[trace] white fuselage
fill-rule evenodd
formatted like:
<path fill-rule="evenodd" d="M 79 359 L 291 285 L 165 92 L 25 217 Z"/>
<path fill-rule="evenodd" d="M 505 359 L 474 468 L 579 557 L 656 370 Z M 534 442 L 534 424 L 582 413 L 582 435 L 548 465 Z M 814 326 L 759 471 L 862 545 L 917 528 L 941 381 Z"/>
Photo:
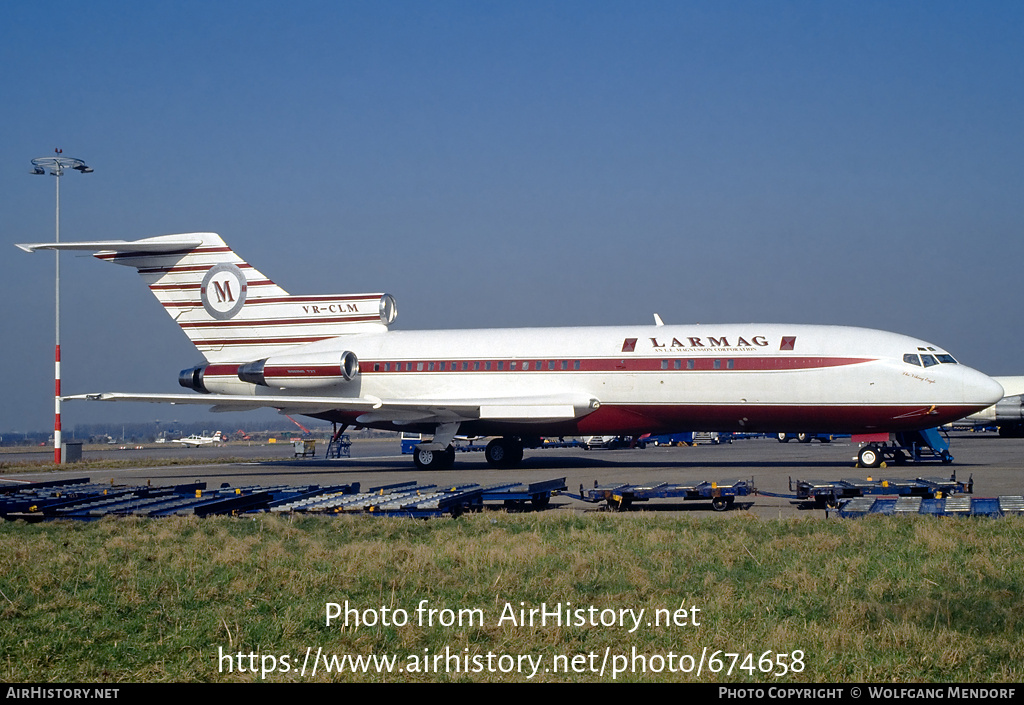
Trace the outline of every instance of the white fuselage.
<path fill-rule="evenodd" d="M 778 324 L 506 329 L 388 332 L 342 336 L 269 355 L 266 362 L 267 386 L 239 381 L 236 367 L 250 361 L 211 365 L 204 380 L 208 391 L 235 394 L 314 395 L 433 401 L 589 396 L 599 401 L 599 408 L 580 418 L 553 422 L 471 420 L 462 422 L 462 432 L 497 435 L 520 432 L 552 435 L 657 432 L 691 430 L 799 431 L 865 433 L 930 428 L 988 406 L 1002 395 L 1001 387 L 986 376 L 957 362 L 931 344 L 902 335 L 860 328 Z M 338 360 L 345 351 L 358 356 L 360 372 L 348 382 L 342 377 Z M 357 423 L 358 412 L 315 414 L 332 420 Z M 948 357 L 949 361 L 925 367 L 917 354 Z M 410 427 L 417 424 L 370 421 L 362 425 L 390 428 Z"/>

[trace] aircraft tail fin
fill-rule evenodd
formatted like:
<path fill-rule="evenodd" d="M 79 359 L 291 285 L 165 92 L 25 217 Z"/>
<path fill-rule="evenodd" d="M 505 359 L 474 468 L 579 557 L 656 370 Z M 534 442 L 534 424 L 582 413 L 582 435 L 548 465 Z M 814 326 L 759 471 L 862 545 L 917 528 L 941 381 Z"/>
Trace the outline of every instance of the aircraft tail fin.
<path fill-rule="evenodd" d="M 25 244 L 17 247 L 29 252 L 41 249 L 94 251 L 97 259 L 136 268 L 156 298 L 209 362 L 245 361 L 267 356 L 274 351 L 341 335 L 386 327 L 397 316 L 394 298 L 387 294 L 321 295 L 309 296 L 291 295 L 238 256 L 214 232 L 162 236 L 133 241 L 105 241 Z"/>

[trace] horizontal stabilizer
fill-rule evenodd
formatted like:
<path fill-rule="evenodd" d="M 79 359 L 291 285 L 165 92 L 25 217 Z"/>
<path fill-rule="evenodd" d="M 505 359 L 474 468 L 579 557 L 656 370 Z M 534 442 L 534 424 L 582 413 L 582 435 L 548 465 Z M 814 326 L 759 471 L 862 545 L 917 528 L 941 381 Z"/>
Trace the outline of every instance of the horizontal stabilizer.
<path fill-rule="evenodd" d="M 133 252 L 146 253 L 166 253 L 186 251 L 197 247 L 203 243 L 202 237 L 197 235 L 170 235 L 143 239 L 134 241 L 114 240 L 49 243 L 35 243 L 19 244 L 15 246 L 26 252 L 34 252 L 38 250 L 62 250 L 125 253 Z"/>

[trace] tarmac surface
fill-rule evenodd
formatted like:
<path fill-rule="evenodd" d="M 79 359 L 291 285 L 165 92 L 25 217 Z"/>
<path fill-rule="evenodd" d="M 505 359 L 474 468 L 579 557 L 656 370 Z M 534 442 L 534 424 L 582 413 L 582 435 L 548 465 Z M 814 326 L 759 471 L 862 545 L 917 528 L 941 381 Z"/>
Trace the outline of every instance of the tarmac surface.
<path fill-rule="evenodd" d="M 351 459 L 294 459 L 291 445 L 247 445 L 236 443 L 216 448 L 158 448 L 92 451 L 83 452 L 83 460 L 111 459 L 132 461 L 129 468 L 75 469 L 73 465 L 59 472 L 0 475 L 0 484 L 57 480 L 63 477 L 89 477 L 95 482 L 112 482 L 116 484 L 167 486 L 204 480 L 209 487 L 287 484 L 346 484 L 357 482 L 364 488 L 410 481 L 441 486 L 470 483 L 533 482 L 564 477 L 569 493 L 579 494 L 581 485 L 624 483 L 640 484 L 664 482 L 686 484 L 713 481 L 721 485 L 752 479 L 760 494 L 737 498 L 733 509 L 724 515 L 772 518 L 827 515 L 823 509 L 812 509 L 794 499 L 796 480 L 949 478 L 954 473 L 961 482 L 973 477 L 975 498 L 1024 494 L 1024 439 L 1001 438 L 991 433 L 955 433 L 950 436 L 950 450 L 956 460 L 952 465 L 930 462 L 871 469 L 853 467 L 858 446 L 847 439 L 801 444 L 795 441 L 783 444 L 771 438 L 737 440 L 730 444 L 614 450 L 554 449 L 527 450 L 520 468 L 496 470 L 487 465 L 481 452 L 458 452 L 453 470 L 429 472 L 415 468 L 410 455 L 400 455 L 398 439 L 354 439 Z M 634 503 L 629 511 L 722 516 L 707 501 L 671 499 Z M 276 458 L 280 460 L 155 467 L 147 460 L 172 457 Z M 603 511 L 605 506 L 580 501 L 564 495 L 554 497 L 546 511 Z M 52 451 L 43 452 L 17 455 L 23 460 L 52 458 Z"/>

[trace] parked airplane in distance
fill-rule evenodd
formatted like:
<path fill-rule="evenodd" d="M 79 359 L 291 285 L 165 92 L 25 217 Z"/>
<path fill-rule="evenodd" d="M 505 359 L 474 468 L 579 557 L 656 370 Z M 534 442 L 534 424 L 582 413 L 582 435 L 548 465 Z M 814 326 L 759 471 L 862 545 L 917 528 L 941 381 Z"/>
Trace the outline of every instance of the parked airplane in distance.
<path fill-rule="evenodd" d="M 195 447 L 222 443 L 224 442 L 221 431 L 216 431 L 211 437 L 203 434 L 193 434 L 183 438 L 172 441 L 187 446 Z"/>
<path fill-rule="evenodd" d="M 1005 396 L 994 405 L 970 415 L 963 419 L 954 422 L 954 426 L 996 426 L 1000 436 L 1016 438 L 1024 437 L 1024 376 L 1010 376 L 1006 377 L 993 377 L 1004 389 Z"/>
<path fill-rule="evenodd" d="M 787 324 L 665 325 L 655 314 L 655 325 L 639 326 L 413 331 L 388 331 L 397 314 L 396 301 L 388 294 L 292 296 L 240 258 L 214 233 L 193 233 L 126 241 L 65 242 L 18 245 L 27 252 L 43 249 L 92 251 L 103 261 L 135 267 L 157 299 L 206 359 L 179 374 L 180 384 L 196 393 L 176 394 L 97 393 L 67 398 L 205 404 L 218 411 L 273 407 L 286 414 L 302 414 L 348 426 L 431 433 L 434 439 L 419 445 L 413 459 L 420 468 L 450 467 L 455 457 L 451 442 L 456 434 L 498 436 L 487 445 L 486 460 L 494 466 L 513 466 L 545 436 L 658 434 L 689 430 L 876 434 L 934 427 L 990 406 L 1003 396 L 1002 386 L 928 342 L 901 335 L 862 328 Z"/>

